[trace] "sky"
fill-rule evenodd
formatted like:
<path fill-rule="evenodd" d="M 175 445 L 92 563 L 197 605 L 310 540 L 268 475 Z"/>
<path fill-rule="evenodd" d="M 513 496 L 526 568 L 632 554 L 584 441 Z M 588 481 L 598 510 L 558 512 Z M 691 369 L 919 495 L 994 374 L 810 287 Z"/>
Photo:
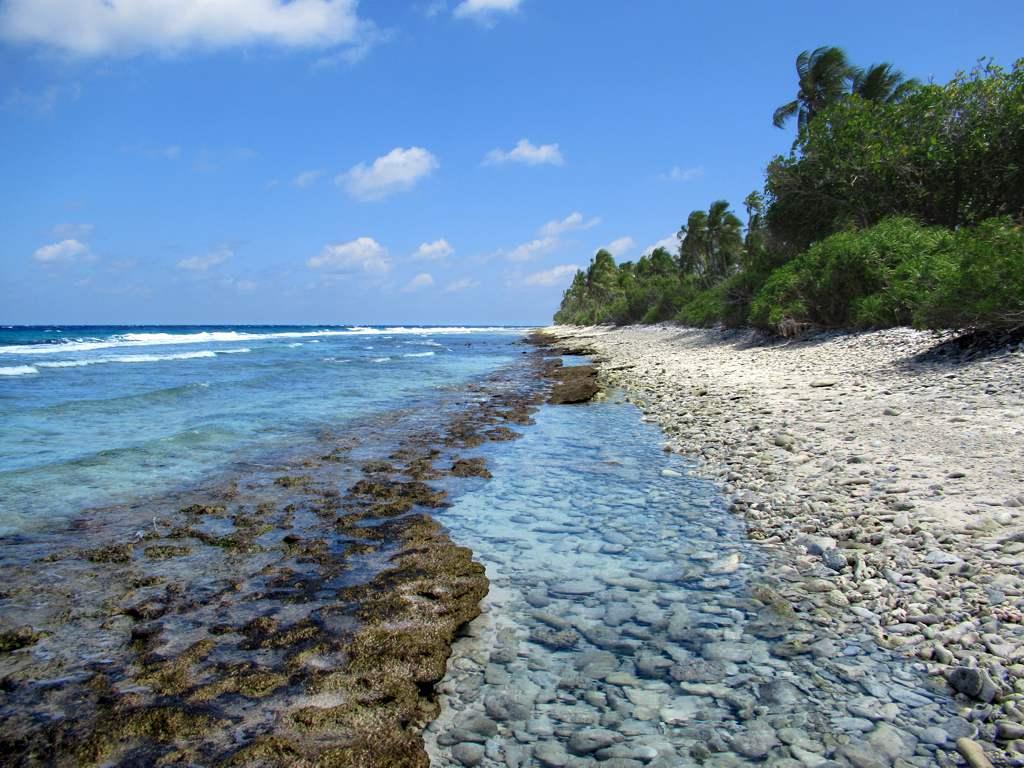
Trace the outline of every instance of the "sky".
<path fill-rule="evenodd" d="M 671 243 L 690 211 L 726 198 L 742 216 L 742 198 L 761 185 L 771 156 L 789 151 L 796 128 L 774 129 L 771 112 L 796 94 L 794 58 L 803 49 L 840 44 L 858 65 L 890 60 L 908 76 L 944 83 L 985 55 L 1006 66 L 1023 53 L 1024 3 L 997 0 L 980 13 L 961 1 L 689 3 L 673 0 L 0 0 L 0 324 L 349 324 L 541 324 L 549 321 L 572 274 L 604 246 L 620 260 L 634 260 L 657 244 Z"/>

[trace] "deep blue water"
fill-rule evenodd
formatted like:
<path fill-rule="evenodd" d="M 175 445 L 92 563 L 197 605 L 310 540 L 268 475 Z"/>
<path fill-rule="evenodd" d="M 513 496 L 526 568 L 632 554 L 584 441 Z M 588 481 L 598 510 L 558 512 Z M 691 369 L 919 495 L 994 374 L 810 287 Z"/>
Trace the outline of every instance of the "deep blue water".
<path fill-rule="evenodd" d="M 523 329 L 499 328 L 296 326 L 134 326 L 0 327 L 0 535 L 27 530 L 68 518 L 85 508 L 123 502 L 193 482 L 232 463 L 312 440 L 320 428 L 339 429 L 351 420 L 399 408 L 428 406 L 438 393 L 510 362 L 519 351 L 513 346 Z"/>

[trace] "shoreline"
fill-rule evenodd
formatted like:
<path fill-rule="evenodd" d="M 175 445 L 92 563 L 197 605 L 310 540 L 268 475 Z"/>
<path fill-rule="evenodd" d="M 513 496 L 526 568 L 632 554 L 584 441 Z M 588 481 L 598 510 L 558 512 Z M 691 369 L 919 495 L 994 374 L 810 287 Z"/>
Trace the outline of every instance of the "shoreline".
<path fill-rule="evenodd" d="M 799 341 L 769 343 L 753 335 L 662 326 L 646 327 L 546 328 L 554 346 L 594 357 L 605 384 L 621 387 L 665 434 L 666 448 L 698 459 L 698 473 L 717 482 L 747 522 L 749 537 L 790 555 L 793 578 L 779 597 L 821 621 L 866 625 L 882 645 L 915 657 L 943 688 L 947 684 L 978 731 L 977 737 L 994 761 L 1018 761 L 1024 729 L 1024 635 L 1020 570 L 1024 548 L 1024 443 L 1020 417 L 1024 412 L 1024 351 L 1019 349 L 968 361 L 923 354 L 936 345 L 937 335 L 901 329 L 851 335 L 823 334 Z M 972 765 L 983 765 L 970 746 L 960 748 Z"/>
<path fill-rule="evenodd" d="M 254 761 L 279 765 L 302 759 L 354 765 L 378 758 L 394 765 L 427 765 L 420 731 L 436 714 L 435 684 L 442 678 L 457 630 L 477 615 L 489 582 L 470 550 L 455 545 L 435 516 L 465 489 L 491 477 L 476 447 L 515 439 L 551 386 L 542 353 L 529 356 L 445 394 L 427 420 L 401 411 L 384 415 L 381 434 L 327 435 L 314 453 L 241 474 L 233 482 L 137 503 L 142 525 L 98 526 L 101 510 L 93 510 L 73 540 L 54 535 L 48 552 L 29 539 L 29 560 L 18 561 L 13 550 L 3 568 L 9 586 L 0 596 L 8 610 L 0 650 L 5 688 L 0 737 L 12 762 L 43 754 L 78 763 L 180 759 L 210 763 Z M 59 584 L 79 584 L 77 597 Z"/>

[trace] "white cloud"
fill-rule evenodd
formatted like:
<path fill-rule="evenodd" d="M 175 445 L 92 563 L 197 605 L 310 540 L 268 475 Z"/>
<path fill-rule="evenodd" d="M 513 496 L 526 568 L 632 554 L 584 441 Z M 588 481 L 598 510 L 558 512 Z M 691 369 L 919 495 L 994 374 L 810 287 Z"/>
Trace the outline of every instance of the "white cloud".
<path fill-rule="evenodd" d="M 309 187 L 322 177 L 324 172 L 318 169 L 317 169 L 303 171 L 296 175 L 292 182 L 294 186 L 301 188 Z"/>
<path fill-rule="evenodd" d="M 677 235 L 671 234 L 650 245 L 643 251 L 643 255 L 649 255 L 655 250 L 659 248 L 664 248 L 671 253 L 677 253 L 679 246 L 679 241 Z"/>
<path fill-rule="evenodd" d="M 605 246 L 605 250 L 609 251 L 614 257 L 618 258 L 627 253 L 635 247 L 635 242 L 632 237 L 626 236 L 617 239 Z"/>
<path fill-rule="evenodd" d="M 196 256 L 180 260 L 177 264 L 178 268 L 191 271 L 200 272 L 205 272 L 211 268 L 226 261 L 233 256 L 233 251 L 228 248 L 220 248 L 202 256 Z"/>
<path fill-rule="evenodd" d="M 566 264 L 568 265 L 560 265 L 547 270 L 531 274 L 525 277 L 523 281 L 525 285 L 547 287 L 566 282 L 566 277 L 574 275 L 579 268 L 577 265 Z"/>
<path fill-rule="evenodd" d="M 349 272 L 355 271 L 383 273 L 390 270 L 391 264 L 387 250 L 371 237 L 360 237 L 349 242 L 326 245 L 318 256 L 310 258 L 306 263 L 310 268 Z"/>
<path fill-rule="evenodd" d="M 493 165 L 514 162 L 521 163 L 533 166 L 537 165 L 548 164 L 560 166 L 565 163 L 558 144 L 533 145 L 529 140 L 524 138 L 519 140 L 513 149 L 509 150 L 496 149 L 492 150 L 485 156 L 484 165 Z"/>
<path fill-rule="evenodd" d="M 449 293 L 457 292 L 474 288 L 480 285 L 479 281 L 469 278 L 463 278 L 450 283 L 445 287 L 444 292 Z"/>
<path fill-rule="evenodd" d="M 439 161 L 431 152 L 419 147 L 411 147 L 407 149 L 397 147 L 387 154 L 378 158 L 368 167 L 364 162 L 355 166 L 346 173 L 335 178 L 336 183 L 344 186 L 352 197 L 364 201 L 381 199 L 393 193 L 410 189 L 422 178 L 428 175 L 439 166 Z"/>
<path fill-rule="evenodd" d="M 430 273 L 419 273 L 409 281 L 403 289 L 406 292 L 411 292 L 419 290 L 423 288 L 429 287 L 434 284 L 434 279 Z"/>
<path fill-rule="evenodd" d="M 530 260 L 550 251 L 558 245 L 558 238 L 550 237 L 543 237 L 520 245 L 511 250 L 507 255 L 508 260 L 519 262 Z"/>
<path fill-rule="evenodd" d="M 451 256 L 454 252 L 454 248 L 444 238 L 428 243 L 422 243 L 417 249 L 412 256 L 412 260 L 439 261 Z"/>
<path fill-rule="evenodd" d="M 592 218 L 588 220 L 578 211 L 574 211 L 565 218 L 561 220 L 554 220 L 547 223 L 539 229 L 539 234 L 546 237 L 554 237 L 566 232 L 576 230 L 583 230 L 591 228 L 599 224 L 601 219 L 597 217 Z"/>
<path fill-rule="evenodd" d="M 266 44 L 290 47 L 326 47 L 358 42 L 362 24 L 357 15 L 357 0 L 116 0 L 8 0 L 0 13 L 0 37 L 14 42 L 43 44 L 80 55 L 134 54 L 146 51 L 175 52 L 191 48 L 216 49 L 245 45 Z"/>
<path fill-rule="evenodd" d="M 492 24 L 496 16 L 504 13 L 516 12 L 521 4 L 521 0 L 462 0 L 453 12 L 455 17 L 472 19 L 485 24 Z"/>
<path fill-rule="evenodd" d="M 59 242 L 42 246 L 34 252 L 33 258 L 40 263 L 49 264 L 74 261 L 89 254 L 89 248 L 87 244 L 73 238 L 63 240 Z"/>
<path fill-rule="evenodd" d="M 672 181 L 686 182 L 698 179 L 704 177 L 704 171 L 703 167 L 697 167 L 683 168 L 678 166 L 674 166 L 665 174 L 665 178 Z"/>

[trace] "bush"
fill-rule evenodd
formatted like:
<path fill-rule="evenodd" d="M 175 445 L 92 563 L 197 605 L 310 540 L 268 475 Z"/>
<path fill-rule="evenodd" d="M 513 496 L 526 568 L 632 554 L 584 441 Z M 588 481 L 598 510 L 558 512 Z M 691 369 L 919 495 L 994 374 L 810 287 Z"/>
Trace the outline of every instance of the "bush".
<path fill-rule="evenodd" d="M 831 327 L 886 327 L 909 324 L 913 318 L 933 262 L 949 249 L 952 234 L 938 227 L 924 227 L 907 218 L 891 218 L 869 229 L 839 233 L 828 237 L 773 273 L 752 302 L 750 320 L 760 327 L 776 329 L 785 321 Z"/>
<path fill-rule="evenodd" d="M 915 313 L 915 323 L 923 327 L 938 328 L 1015 329 L 1024 326 L 1024 228 L 1017 226 L 1007 217 L 988 219 L 977 227 L 961 229 L 953 235 L 949 253 L 929 263 L 921 276 L 927 287 Z"/>
<path fill-rule="evenodd" d="M 698 327 L 710 327 L 720 323 L 726 312 L 724 284 L 698 292 L 682 305 L 676 316 L 677 321 L 686 325 Z"/>

